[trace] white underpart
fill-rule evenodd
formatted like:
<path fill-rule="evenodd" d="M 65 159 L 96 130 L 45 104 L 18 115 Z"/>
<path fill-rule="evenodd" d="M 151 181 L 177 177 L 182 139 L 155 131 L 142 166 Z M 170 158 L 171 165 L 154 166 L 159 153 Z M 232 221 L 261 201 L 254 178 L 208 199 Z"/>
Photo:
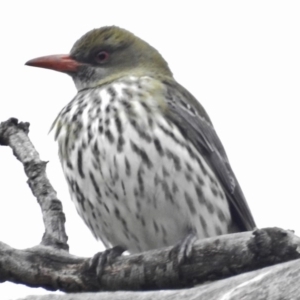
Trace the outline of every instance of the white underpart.
<path fill-rule="evenodd" d="M 85 212 L 82 208 L 78 194 L 70 187 L 70 193 L 78 212 L 93 232 L 96 237 L 102 240 L 107 247 L 111 245 L 120 245 L 126 247 L 129 252 L 137 252 L 174 244 L 184 238 L 191 228 L 195 230 L 199 238 L 227 233 L 231 220 L 228 204 L 222 188 L 213 172 L 191 143 L 187 143 L 179 130 L 172 124 L 166 121 L 159 106 L 165 106 L 164 99 L 160 97 L 161 84 L 152 79 L 145 77 L 140 79 L 134 78 L 128 78 L 134 83 L 128 86 L 120 81 L 110 84 L 116 94 L 115 101 L 111 102 L 112 97 L 107 90 L 108 86 L 80 92 L 73 101 L 70 111 L 62 117 L 58 118 L 56 124 L 63 124 L 58 136 L 58 140 L 63 170 L 69 181 L 76 181 L 85 199 Z M 129 101 L 136 116 L 134 119 L 140 128 L 146 128 L 145 132 L 151 136 L 151 142 L 147 141 L 141 137 L 130 121 L 127 113 L 121 100 L 127 98 L 124 87 L 134 96 Z M 68 128 L 65 124 L 69 122 L 82 104 L 86 104 L 80 119 L 83 126 L 79 139 L 74 139 L 73 134 L 74 127 Z M 208 174 L 204 174 L 196 160 L 191 158 L 187 149 L 172 138 L 164 133 L 159 125 L 172 132 L 177 140 L 189 145 L 192 150 L 201 160 Z M 132 151 L 131 141 L 141 149 L 145 150 L 152 164 L 151 168 L 144 163 L 141 157 Z M 122 135 L 125 141 L 122 151 L 118 151 L 117 142 L 119 134 L 114 119 L 116 113 L 119 117 L 122 127 Z M 165 154 L 170 150 L 179 157 L 181 168 L 177 170 L 173 160 Z M 148 118 L 149 114 L 141 103 L 143 100 L 151 110 L 151 117 L 153 121 L 153 128 L 149 129 Z M 138 172 L 141 167 L 143 171 L 142 176 L 144 189 L 142 195 L 139 190 L 138 179 Z M 199 185 L 197 176 L 204 180 L 201 189 L 203 194 L 202 201 L 197 194 L 195 187 Z M 97 194 L 89 174 L 91 172 L 101 193 L 101 201 L 97 200 Z M 78 164 L 78 149 L 82 149 L 82 171 L 84 178 L 80 175 Z M 98 105 L 93 104 L 91 98 L 97 95 L 101 100 L 101 113 L 97 113 Z M 96 143 L 99 150 L 100 167 L 97 162 L 91 148 Z M 164 151 L 164 156 L 158 152 L 153 141 L 154 137 L 158 139 Z M 163 184 L 169 189 L 173 196 L 173 202 L 166 198 L 166 193 Z M 88 128 L 91 118 L 93 119 L 91 126 L 92 139 L 88 143 Z M 115 139 L 111 143 L 104 133 L 107 128 Z M 130 175 L 126 174 L 125 157 L 130 165 Z M 219 195 L 213 194 L 211 188 L 213 184 L 212 177 Z M 103 133 L 99 133 L 100 118 L 102 119 Z M 170 176 L 163 175 L 163 167 L 167 170 Z M 218 214 L 221 210 L 224 217 L 221 221 Z M 72 171 L 68 166 L 66 157 L 73 167 Z M 186 163 L 190 164 L 194 171 L 188 170 Z M 210 203 L 214 210 L 210 210 L 205 203 Z M 69 143 L 65 148 L 65 140 L 68 135 Z M 191 204 L 186 199 L 186 194 L 191 198 Z M 109 125 L 105 125 L 106 118 L 110 120 Z M 162 179 L 164 183 L 157 183 L 158 178 Z M 142 96 L 138 83 L 142 86 Z M 106 111 L 108 105 L 111 106 L 109 112 Z M 86 150 L 82 148 L 83 144 L 87 145 Z M 201 220 L 206 222 L 206 229 Z M 191 175 L 188 181 L 186 174 Z M 81 97 L 84 101 L 79 104 Z M 174 193 L 174 186 L 178 188 Z M 125 195 L 122 183 L 125 188 Z"/>

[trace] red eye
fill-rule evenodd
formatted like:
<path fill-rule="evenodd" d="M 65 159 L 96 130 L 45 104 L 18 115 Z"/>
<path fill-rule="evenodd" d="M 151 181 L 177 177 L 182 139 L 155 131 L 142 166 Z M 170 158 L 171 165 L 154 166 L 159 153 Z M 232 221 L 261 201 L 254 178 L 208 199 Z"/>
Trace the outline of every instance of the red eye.
<path fill-rule="evenodd" d="M 98 63 L 102 63 L 106 61 L 108 59 L 109 55 L 108 53 L 104 51 L 101 51 L 97 53 L 95 58 Z"/>

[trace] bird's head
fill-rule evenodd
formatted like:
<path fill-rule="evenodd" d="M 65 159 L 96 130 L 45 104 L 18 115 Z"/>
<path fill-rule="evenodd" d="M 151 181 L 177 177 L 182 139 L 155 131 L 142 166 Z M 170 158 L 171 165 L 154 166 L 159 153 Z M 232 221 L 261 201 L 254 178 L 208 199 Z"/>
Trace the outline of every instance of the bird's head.
<path fill-rule="evenodd" d="M 74 45 L 69 55 L 53 55 L 36 58 L 28 61 L 25 65 L 50 69 L 68 74 L 72 77 L 78 90 L 95 87 L 125 76 L 162 76 L 173 77 L 167 63 L 157 50 L 141 39 L 137 37 L 128 31 L 115 26 L 111 26 L 92 30 L 81 37 Z"/>

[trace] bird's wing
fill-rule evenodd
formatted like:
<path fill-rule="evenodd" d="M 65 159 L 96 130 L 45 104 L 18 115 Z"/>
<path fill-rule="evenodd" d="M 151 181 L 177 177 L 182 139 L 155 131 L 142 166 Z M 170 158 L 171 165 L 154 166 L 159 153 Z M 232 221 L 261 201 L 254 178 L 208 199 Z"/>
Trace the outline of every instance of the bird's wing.
<path fill-rule="evenodd" d="M 230 204 L 232 214 L 236 224 L 240 230 L 253 230 L 256 226 L 253 218 L 242 191 L 229 163 L 228 159 L 223 146 L 207 114 L 204 109 L 196 99 L 185 89 L 177 83 L 173 81 L 165 81 L 166 95 L 168 106 L 165 112 L 167 118 L 177 126 L 184 136 L 188 137 L 210 166 L 217 176 L 224 189 Z"/>

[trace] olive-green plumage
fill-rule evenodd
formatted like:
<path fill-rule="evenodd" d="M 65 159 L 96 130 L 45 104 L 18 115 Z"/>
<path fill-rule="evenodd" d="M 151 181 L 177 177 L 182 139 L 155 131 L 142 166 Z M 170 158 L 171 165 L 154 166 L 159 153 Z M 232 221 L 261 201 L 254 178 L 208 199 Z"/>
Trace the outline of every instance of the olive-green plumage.
<path fill-rule="evenodd" d="M 204 108 L 187 90 L 175 81 L 167 63 L 157 50 L 147 43 L 126 30 L 113 26 L 93 30 L 87 33 L 74 44 L 66 63 L 61 60 L 57 63 L 51 59 L 50 67 L 45 58 L 30 64 L 59 70 L 71 75 L 78 90 L 78 94 L 60 113 L 54 123 L 55 132 L 59 145 L 61 162 L 70 188 L 70 193 L 79 213 L 96 237 L 101 239 L 106 246 L 119 245 L 133 252 L 141 251 L 174 244 L 185 237 L 192 230 L 198 238 L 202 238 L 237 231 L 252 230 L 255 224 L 243 194 L 232 170 L 223 147 Z"/>
<path fill-rule="evenodd" d="M 77 60 L 92 65 L 96 63 L 95 68 L 99 65 L 95 60 L 95 54 L 102 50 L 110 53 L 110 57 L 108 61 L 102 65 L 102 74 L 95 74 L 94 78 L 89 78 L 89 83 L 91 86 L 100 85 L 120 78 L 129 74 L 133 76 L 164 76 L 168 78 L 172 78 L 172 73 L 169 68 L 167 63 L 157 50 L 144 41 L 135 36 L 131 33 L 118 27 L 113 26 L 111 27 L 104 27 L 99 29 L 95 29 L 87 33 L 76 42 L 71 50 L 71 56 Z"/>

